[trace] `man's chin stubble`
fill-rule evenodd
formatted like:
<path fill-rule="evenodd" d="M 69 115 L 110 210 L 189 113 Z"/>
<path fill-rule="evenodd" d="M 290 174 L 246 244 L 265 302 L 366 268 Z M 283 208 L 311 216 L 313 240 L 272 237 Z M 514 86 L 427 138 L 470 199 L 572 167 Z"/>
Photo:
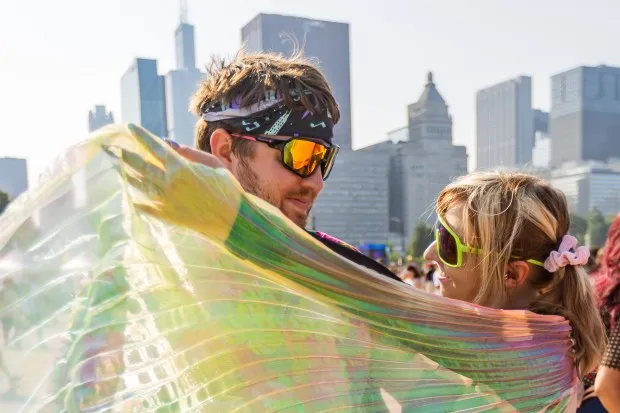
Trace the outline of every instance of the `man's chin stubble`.
<path fill-rule="evenodd" d="M 246 164 L 244 168 L 240 168 L 235 172 L 238 180 L 245 191 L 260 198 L 276 207 L 286 216 L 298 226 L 304 230 L 306 227 L 310 209 L 304 217 L 300 215 L 292 216 L 286 213 L 282 201 L 278 202 L 267 194 L 261 191 L 257 176 L 252 172 Z"/>

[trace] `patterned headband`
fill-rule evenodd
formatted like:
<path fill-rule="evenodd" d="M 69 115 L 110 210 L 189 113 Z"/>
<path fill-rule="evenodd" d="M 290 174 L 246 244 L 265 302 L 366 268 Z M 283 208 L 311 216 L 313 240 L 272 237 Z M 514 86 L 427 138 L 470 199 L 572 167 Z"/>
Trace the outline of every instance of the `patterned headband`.
<path fill-rule="evenodd" d="M 242 134 L 282 136 L 318 138 L 330 144 L 332 143 L 334 123 L 328 111 L 311 111 L 302 107 L 296 108 L 290 108 L 278 92 L 266 91 L 263 99 L 257 103 L 244 107 L 240 107 L 240 98 L 236 98 L 231 103 L 217 102 L 203 106 L 201 116 L 206 122 L 224 121 L 230 132 Z M 293 101 L 297 102 L 302 98 L 292 91 L 291 96 Z"/>

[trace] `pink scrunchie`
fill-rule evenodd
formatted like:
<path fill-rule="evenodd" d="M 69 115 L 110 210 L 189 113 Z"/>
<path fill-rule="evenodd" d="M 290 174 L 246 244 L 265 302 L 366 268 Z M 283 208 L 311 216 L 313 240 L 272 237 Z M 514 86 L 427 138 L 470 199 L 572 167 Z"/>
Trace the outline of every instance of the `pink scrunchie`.
<path fill-rule="evenodd" d="M 567 234 L 563 238 L 561 243 L 557 251 L 552 251 L 544 263 L 544 267 L 547 271 L 552 273 L 568 265 L 583 265 L 587 264 L 590 254 L 589 249 L 583 246 L 577 248 L 578 240 L 573 236 Z"/>

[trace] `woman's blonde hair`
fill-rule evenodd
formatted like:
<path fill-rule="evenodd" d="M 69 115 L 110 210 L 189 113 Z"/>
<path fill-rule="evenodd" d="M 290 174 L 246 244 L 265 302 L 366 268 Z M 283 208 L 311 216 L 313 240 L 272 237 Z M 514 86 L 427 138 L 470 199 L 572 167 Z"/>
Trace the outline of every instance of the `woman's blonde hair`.
<path fill-rule="evenodd" d="M 437 212 L 443 218 L 449 208 L 463 205 L 463 243 L 482 249 L 477 268 L 481 275 L 480 289 L 474 302 L 485 305 L 497 298 L 508 299 L 504 279 L 506 265 L 516 257 L 544 262 L 551 252 L 557 249 L 563 237 L 569 232 L 570 219 L 565 196 L 542 179 L 527 174 L 504 171 L 492 172 L 478 172 L 462 177 L 446 187 L 440 194 L 437 201 Z M 579 372 L 584 374 L 596 368 L 605 344 L 605 332 L 596 304 L 591 285 L 582 266 L 566 266 L 551 274 L 542 267 L 532 265 L 528 283 L 540 292 L 528 310 L 541 314 L 561 315 L 570 321 L 574 341 L 576 364 Z"/>

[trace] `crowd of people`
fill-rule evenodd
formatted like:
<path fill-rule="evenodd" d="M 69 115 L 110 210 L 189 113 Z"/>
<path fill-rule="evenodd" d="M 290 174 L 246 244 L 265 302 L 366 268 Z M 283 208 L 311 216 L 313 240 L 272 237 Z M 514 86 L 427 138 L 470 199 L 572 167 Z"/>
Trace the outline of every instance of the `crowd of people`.
<path fill-rule="evenodd" d="M 411 261 L 403 265 L 393 264 L 389 265 L 389 269 L 395 274 L 397 274 L 402 281 L 416 288 L 429 292 L 439 294 L 439 288 L 440 286 L 438 278 L 437 266 L 435 262 L 431 261 L 423 261 L 422 265 L 413 261 Z"/>

